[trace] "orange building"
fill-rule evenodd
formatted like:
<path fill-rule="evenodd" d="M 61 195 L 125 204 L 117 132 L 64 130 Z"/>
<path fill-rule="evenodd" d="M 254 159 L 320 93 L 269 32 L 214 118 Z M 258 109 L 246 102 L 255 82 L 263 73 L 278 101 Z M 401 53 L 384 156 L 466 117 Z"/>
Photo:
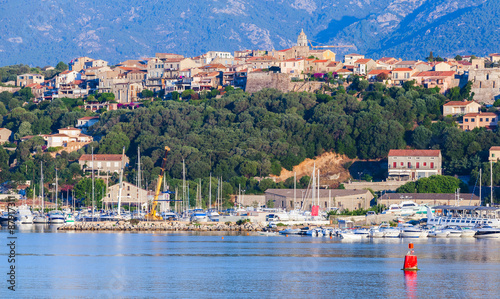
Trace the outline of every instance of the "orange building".
<path fill-rule="evenodd" d="M 483 127 L 489 129 L 495 129 L 498 125 L 498 118 L 496 113 L 490 112 L 470 113 L 464 115 L 462 125 L 461 123 L 461 128 L 466 131 L 468 130 L 472 130 L 476 128 L 481 128 Z"/>

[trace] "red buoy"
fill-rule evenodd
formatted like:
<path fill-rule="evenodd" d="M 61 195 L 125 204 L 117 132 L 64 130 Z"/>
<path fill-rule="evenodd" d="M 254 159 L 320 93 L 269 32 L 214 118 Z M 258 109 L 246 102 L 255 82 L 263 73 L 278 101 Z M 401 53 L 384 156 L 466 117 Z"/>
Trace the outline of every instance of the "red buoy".
<path fill-rule="evenodd" d="M 409 243 L 409 249 L 410 249 L 405 257 L 403 270 L 408 271 L 414 271 L 418 270 L 418 264 L 417 257 L 414 253 L 413 247 L 414 249 L 413 243 Z"/>

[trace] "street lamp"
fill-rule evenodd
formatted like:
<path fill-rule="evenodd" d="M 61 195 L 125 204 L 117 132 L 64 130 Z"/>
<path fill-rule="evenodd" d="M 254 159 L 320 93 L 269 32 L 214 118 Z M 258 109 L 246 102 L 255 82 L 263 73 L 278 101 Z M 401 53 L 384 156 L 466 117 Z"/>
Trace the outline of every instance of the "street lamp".
<path fill-rule="evenodd" d="M 358 177 L 360 182 L 361 181 L 360 177 L 362 173 L 363 175 L 363 172 L 362 172 L 358 172 Z"/>

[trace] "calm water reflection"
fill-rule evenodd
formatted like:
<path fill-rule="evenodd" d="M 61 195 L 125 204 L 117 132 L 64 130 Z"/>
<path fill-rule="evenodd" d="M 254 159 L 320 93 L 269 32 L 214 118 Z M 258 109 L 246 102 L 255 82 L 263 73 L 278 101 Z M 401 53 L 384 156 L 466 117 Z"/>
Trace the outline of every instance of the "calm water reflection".
<path fill-rule="evenodd" d="M 349 243 L 327 238 L 225 235 L 219 234 L 181 233 L 175 234 L 153 233 L 59 233 L 54 229 L 34 225 L 23 227 L 18 234 L 18 272 L 16 297 L 57 298 L 114 298 L 167 297 L 183 298 L 204 297 L 213 298 L 254 297 L 321 298 L 356 297 L 427 298 L 437 296 L 441 298 L 469 298 L 496 297 L 500 292 L 500 241 L 494 240 L 459 239 L 418 239 L 414 241 L 421 271 L 415 273 L 400 271 L 409 240 L 391 239 Z M 7 258 L 4 246 L 0 264 L 6 265 Z M 6 288 L 3 281 L 0 297 L 7 298 Z M 1 230 L 0 235 L 5 242 L 7 235 L 7 230 Z"/>

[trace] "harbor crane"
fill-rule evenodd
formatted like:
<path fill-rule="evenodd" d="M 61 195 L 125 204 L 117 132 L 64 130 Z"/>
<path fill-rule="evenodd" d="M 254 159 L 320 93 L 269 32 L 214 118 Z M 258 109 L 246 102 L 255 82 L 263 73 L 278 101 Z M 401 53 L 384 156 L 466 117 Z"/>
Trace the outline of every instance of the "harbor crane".
<path fill-rule="evenodd" d="M 157 185 L 156 186 L 156 190 L 152 206 L 150 213 L 145 216 L 146 220 L 163 220 L 161 216 L 157 214 L 158 199 L 165 171 L 168 152 L 171 150 L 168 146 L 165 146 L 165 156 L 164 156 L 162 164 L 160 173 L 158 177 Z"/>
<path fill-rule="evenodd" d="M 356 47 L 353 45 L 321 45 L 313 46 L 312 42 L 313 42 L 312 40 L 308 40 L 308 41 L 313 49 L 328 48 L 351 48 Z"/>

